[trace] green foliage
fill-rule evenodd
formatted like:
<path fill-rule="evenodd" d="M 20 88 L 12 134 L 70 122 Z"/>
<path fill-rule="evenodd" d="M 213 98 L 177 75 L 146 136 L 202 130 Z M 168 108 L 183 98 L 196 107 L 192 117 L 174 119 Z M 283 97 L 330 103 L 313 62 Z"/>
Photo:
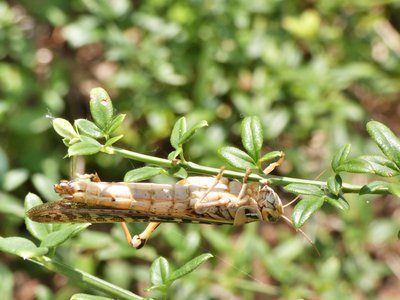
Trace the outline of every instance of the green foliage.
<path fill-rule="evenodd" d="M 228 161 L 241 171 L 252 168 L 251 180 L 263 179 L 272 185 L 303 184 L 318 187 L 316 202 L 322 197 L 327 204 L 317 211 L 318 217 L 310 217 L 303 229 L 311 234 L 322 254 L 322 260 L 311 257 L 312 253 L 283 226 L 264 225 L 259 232 L 255 223 L 239 229 L 165 225 L 168 235 L 163 230 L 139 253 L 125 246 L 122 235 L 116 230 L 109 236 L 102 232 L 86 230 L 56 247 L 55 256 L 69 266 L 82 268 L 100 277 L 108 276 L 108 270 L 119 270 L 107 279 L 143 295 L 137 287 L 148 286 L 149 264 L 162 255 L 174 265 L 182 265 L 206 249 L 217 257 L 205 268 L 201 268 L 170 287 L 170 296 L 210 298 L 210 290 L 222 291 L 220 297 L 296 299 L 301 298 L 335 299 L 364 294 L 367 298 L 386 297 L 385 292 L 397 288 L 388 258 L 395 257 L 395 237 L 400 225 L 394 217 L 396 201 L 386 197 L 372 201 L 370 193 L 400 196 L 398 138 L 386 128 L 391 127 L 397 134 L 397 99 L 399 92 L 399 52 L 396 47 L 398 4 L 394 2 L 359 1 L 355 2 L 327 1 L 300 3 L 262 1 L 198 2 L 152 0 L 133 4 L 128 0 L 106 1 L 79 0 L 74 2 L 45 1 L 38 6 L 34 1 L 0 2 L 0 200 L 1 236 L 28 236 L 23 227 L 24 217 L 23 199 L 30 191 L 39 194 L 41 199 L 56 200 L 51 184 L 69 176 L 69 160 L 61 158 L 67 153 L 51 128 L 47 115 L 59 116 L 64 119 L 52 119 L 72 155 L 85 154 L 86 173 L 96 171 L 108 180 L 118 181 L 134 167 L 121 157 L 132 156 L 123 149 L 134 149 L 140 162 L 133 170 L 140 170 L 142 162 L 165 171 L 160 173 L 183 178 L 190 174 L 215 174 Z M 6 257 L 0 265 L 1 289 L 6 297 L 12 293 L 12 271 L 39 279 L 41 283 L 33 288 L 31 298 L 43 299 L 68 298 L 80 292 L 70 287 L 80 280 L 71 281 L 56 293 L 43 285 L 55 286 L 55 278 L 34 269 L 31 263 L 20 264 Z M 185 131 L 206 120 L 209 126 L 196 131 L 188 143 L 179 144 L 182 135 L 167 142 L 174 125 L 185 114 Z M 262 164 L 281 159 L 282 153 L 273 149 L 284 150 L 287 160 L 278 171 L 279 176 L 264 176 Z M 240 123 L 249 116 L 258 116 L 263 133 L 257 133 L 252 122 L 245 126 L 251 135 L 244 135 Z M 35 229 L 25 220 L 30 232 L 39 240 L 57 228 L 50 226 Z M 106 87 L 95 94 L 96 118 L 89 118 L 91 87 Z M 361 187 L 349 184 L 353 180 L 349 172 L 362 172 L 368 183 Z M 319 181 L 309 180 L 326 168 L 332 159 L 332 171 Z M 373 141 L 364 134 L 364 124 L 371 119 L 382 121 L 389 127 L 372 120 L 366 127 Z M 226 169 L 226 176 L 240 178 L 242 174 Z M 101 99 L 113 98 L 113 105 L 102 106 Z M 220 156 L 216 154 L 220 147 L 233 146 Z M 348 210 L 340 214 L 329 206 Z M 152 180 L 171 180 L 160 175 Z M 134 224 L 134 231 L 140 231 L 140 225 Z M 348 192 L 361 194 L 355 198 Z M 342 147 L 336 155 L 332 152 Z"/>

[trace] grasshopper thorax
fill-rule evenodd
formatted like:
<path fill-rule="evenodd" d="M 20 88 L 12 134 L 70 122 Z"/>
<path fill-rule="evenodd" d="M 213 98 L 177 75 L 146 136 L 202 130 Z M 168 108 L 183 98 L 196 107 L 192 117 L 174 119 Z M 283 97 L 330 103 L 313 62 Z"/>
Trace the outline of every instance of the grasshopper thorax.
<path fill-rule="evenodd" d="M 283 206 L 280 198 L 276 192 L 273 189 L 266 185 L 264 185 L 259 192 L 259 205 L 263 221 L 275 222 L 280 219 L 283 214 Z"/>

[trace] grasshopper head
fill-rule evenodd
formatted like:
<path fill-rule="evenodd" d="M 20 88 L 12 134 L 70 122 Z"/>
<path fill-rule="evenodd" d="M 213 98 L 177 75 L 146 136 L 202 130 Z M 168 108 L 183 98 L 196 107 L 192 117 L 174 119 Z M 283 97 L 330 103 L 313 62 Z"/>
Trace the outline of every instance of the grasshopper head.
<path fill-rule="evenodd" d="M 266 185 L 260 189 L 259 196 L 261 200 L 259 205 L 260 205 L 261 214 L 264 221 L 274 222 L 280 219 L 283 214 L 283 206 L 280 198 L 276 192 L 273 189 Z"/>

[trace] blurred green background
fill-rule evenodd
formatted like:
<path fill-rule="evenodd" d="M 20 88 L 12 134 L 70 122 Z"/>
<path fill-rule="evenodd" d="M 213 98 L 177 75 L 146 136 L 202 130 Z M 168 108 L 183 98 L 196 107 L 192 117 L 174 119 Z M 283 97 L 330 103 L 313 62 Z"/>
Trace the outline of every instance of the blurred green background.
<path fill-rule="evenodd" d="M 68 160 L 63 158 L 67 150 L 52 128 L 47 114 L 72 120 L 88 116 L 89 90 L 100 85 L 109 92 L 117 111 L 128 114 L 121 132 L 125 135 L 119 146 L 163 158 L 170 152 L 169 135 L 175 121 L 184 114 L 191 124 L 205 118 L 211 126 L 199 131 L 186 148 L 188 160 L 219 168 L 223 163 L 216 150 L 223 145 L 240 145 L 240 123 L 244 116 L 258 115 L 263 123 L 267 150 L 284 150 L 287 161 L 276 171 L 277 175 L 314 179 L 321 171 L 328 170 L 322 178 L 330 175 L 329 166 L 333 151 L 346 143 L 352 143 L 352 155 L 378 152 L 366 136 L 365 123 L 371 119 L 381 121 L 399 135 L 400 97 L 400 2 L 367 0 L 279 1 L 258 0 L 250 1 L 153 0 L 143 1 L 113 0 L 39 1 L 0 1 L 0 208 L 0 236 L 28 236 L 23 221 L 23 200 L 27 192 L 34 192 L 47 200 L 58 198 L 52 191 L 52 184 L 69 176 Z M 400 226 L 398 200 L 389 196 L 378 198 L 347 196 L 352 208 L 343 214 L 329 208 L 320 212 L 306 225 L 305 230 L 316 243 L 323 256 L 318 257 L 304 240 L 285 224 L 252 224 L 239 228 L 165 224 L 141 251 L 127 247 L 117 226 L 93 226 L 64 247 L 60 247 L 58 254 L 64 261 L 141 295 L 149 284 L 148 267 L 161 254 L 177 267 L 200 253 L 211 252 L 215 257 L 193 273 L 173 285 L 171 299 L 368 299 L 400 299 L 400 247 L 396 236 Z M 21 259 L 0 253 L 0 299 L 64 299 L 81 290 L 60 275 L 55 275 Z M 126 171 L 141 164 L 101 154 L 84 161 L 86 172 L 97 171 L 104 180 L 121 180 Z M 369 181 L 365 175 L 345 178 L 360 185 Z M 285 202 L 293 197 L 278 190 Z M 133 230 L 139 231 L 143 226 L 132 225 Z"/>

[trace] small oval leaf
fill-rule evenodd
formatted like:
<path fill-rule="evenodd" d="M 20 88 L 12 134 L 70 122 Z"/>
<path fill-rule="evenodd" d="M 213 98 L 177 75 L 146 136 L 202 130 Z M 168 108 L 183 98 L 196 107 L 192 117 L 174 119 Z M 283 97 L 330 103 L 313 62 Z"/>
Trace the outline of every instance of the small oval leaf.
<path fill-rule="evenodd" d="M 379 190 L 389 190 L 390 192 L 390 183 L 381 181 L 375 181 L 363 186 L 359 192 L 360 195 L 372 194 L 377 192 Z"/>
<path fill-rule="evenodd" d="M 15 189 L 21 185 L 26 181 L 29 176 L 29 173 L 27 169 L 20 168 L 18 169 L 13 169 L 9 171 L 4 174 L 4 178 L 2 184 L 2 186 L 3 190 L 7 191 L 11 191 Z"/>
<path fill-rule="evenodd" d="M 48 248 L 41 247 L 37 247 L 34 243 L 27 239 L 18 237 L 11 237 L 7 238 L 0 238 L 0 250 L 5 252 L 19 256 L 25 259 L 32 257 L 36 257 L 45 255 L 48 251 Z"/>
<path fill-rule="evenodd" d="M 49 248 L 57 246 L 63 243 L 70 238 L 76 235 L 92 224 L 89 223 L 86 223 L 82 224 L 72 224 L 61 229 L 57 231 L 55 231 L 49 234 L 44 238 L 43 238 L 41 243 L 41 247 L 45 247 Z"/>
<path fill-rule="evenodd" d="M 124 179 L 125 182 L 138 182 L 150 179 L 151 178 L 162 173 L 164 169 L 157 167 L 150 167 L 146 166 L 129 171 L 125 174 Z"/>
<path fill-rule="evenodd" d="M 83 134 L 94 138 L 97 139 L 101 137 L 102 137 L 102 133 L 98 126 L 92 122 L 86 119 L 79 119 L 75 120 L 75 126 L 77 127 L 81 134 Z"/>
<path fill-rule="evenodd" d="M 262 156 L 263 157 L 259 159 L 260 164 L 262 162 L 273 160 L 277 160 L 283 157 L 284 155 L 285 154 L 281 151 L 271 151 L 273 152 L 269 152 Z"/>
<path fill-rule="evenodd" d="M 126 114 L 119 114 L 115 117 L 114 117 L 110 124 L 108 128 L 108 134 L 111 134 L 120 127 L 124 120 L 126 116 Z"/>
<path fill-rule="evenodd" d="M 219 154 L 231 165 L 239 169 L 245 170 L 249 168 L 256 169 L 257 167 L 254 161 L 248 154 L 241 150 L 237 148 L 233 147 L 223 147 L 219 150 Z"/>
<path fill-rule="evenodd" d="M 52 120 L 52 124 L 54 129 L 58 134 L 64 138 L 71 139 L 79 137 L 74 128 L 70 122 L 64 119 L 60 118 L 56 118 Z"/>
<path fill-rule="evenodd" d="M 186 178 L 188 177 L 188 173 L 187 173 L 186 169 L 179 165 L 177 165 L 169 169 L 168 168 L 168 173 L 171 177 L 172 176 L 179 178 Z"/>
<path fill-rule="evenodd" d="M 197 123 L 185 132 L 179 140 L 178 144 L 181 145 L 185 144 L 187 142 L 191 139 L 198 129 L 208 126 L 208 125 L 207 121 L 203 120 Z"/>
<path fill-rule="evenodd" d="M 324 197 L 308 196 L 310 197 L 305 198 L 298 202 L 293 211 L 292 216 L 293 223 L 295 227 L 295 228 L 299 228 L 303 226 L 304 224 L 311 216 L 314 213 L 323 205 L 324 201 Z"/>
<path fill-rule="evenodd" d="M 284 189 L 287 191 L 291 193 L 303 195 L 312 195 L 321 196 L 324 194 L 320 187 L 318 186 L 306 184 L 289 184 L 284 187 Z"/>
<path fill-rule="evenodd" d="M 334 197 L 325 197 L 325 201 L 331 205 L 339 209 L 344 210 L 348 210 L 350 206 L 346 199 L 341 195 L 340 196 Z"/>
<path fill-rule="evenodd" d="M 151 283 L 153 286 L 157 286 L 162 285 L 167 283 L 168 278 L 170 274 L 169 265 L 168 261 L 163 257 L 160 257 L 153 261 L 153 262 L 150 269 L 150 279 Z"/>
<path fill-rule="evenodd" d="M 337 196 L 340 193 L 342 185 L 342 180 L 340 176 L 339 175 L 335 175 L 328 178 L 327 183 L 328 190 L 333 194 Z"/>
<path fill-rule="evenodd" d="M 351 149 L 351 144 L 347 144 L 343 146 L 335 153 L 335 154 L 332 160 L 331 165 L 332 168 L 334 172 L 337 172 L 337 168 L 346 161 Z"/>
<path fill-rule="evenodd" d="M 119 136 L 115 136 L 107 140 L 105 144 L 104 143 L 104 147 L 108 147 L 111 146 L 122 138 L 123 138 L 123 135 L 117 135 Z"/>
<path fill-rule="evenodd" d="M 169 284 L 171 284 L 176 280 L 188 274 L 193 271 L 197 268 L 204 262 L 212 257 L 213 257 L 213 255 L 209 253 L 205 253 L 205 254 L 200 255 L 195 258 L 191 260 L 175 271 L 169 276 L 168 280 Z"/>
<path fill-rule="evenodd" d="M 392 161 L 400 168 L 400 141 L 388 127 L 381 123 L 376 121 L 371 121 L 367 123 L 367 130 L 369 134 L 373 139 L 378 146 L 388 159 Z"/>
<path fill-rule="evenodd" d="M 362 156 L 355 158 L 351 159 L 340 165 L 337 169 L 337 171 L 343 171 L 351 173 L 366 173 L 373 174 L 385 177 L 390 177 L 394 176 L 399 175 L 399 170 L 396 164 L 389 160 L 383 157 L 377 156 Z"/>
<path fill-rule="evenodd" d="M 79 142 L 75 144 L 74 144 L 68 148 L 68 156 L 88 155 L 91 155 L 97 153 L 101 150 L 102 146 L 100 143 L 94 144 L 90 142 Z"/>
<path fill-rule="evenodd" d="M 113 119 L 113 105 L 111 100 L 107 92 L 102 88 L 95 88 L 90 91 L 90 109 L 93 119 L 97 125 L 103 132 L 107 132 L 108 127 L 111 123 Z"/>
<path fill-rule="evenodd" d="M 186 119 L 185 117 L 180 117 L 175 123 L 173 129 L 171 133 L 170 142 L 172 146 L 176 149 L 177 149 L 180 147 L 179 142 L 182 137 L 186 132 L 187 128 Z"/>
<path fill-rule="evenodd" d="M 260 120 L 257 116 L 250 116 L 252 117 L 247 117 L 242 121 L 241 128 L 241 133 L 242 143 L 248 154 L 252 157 L 254 161 L 258 161 L 263 142 L 263 131 L 262 126 Z"/>
<path fill-rule="evenodd" d="M 25 223 L 28 230 L 32 235 L 33 236 L 39 240 L 43 240 L 48 234 L 52 232 L 53 225 L 51 224 L 40 223 L 32 221 L 26 216 L 25 219 Z M 28 193 L 25 198 L 24 204 L 25 210 L 25 212 L 29 211 L 32 208 L 41 204 L 43 204 L 42 200 L 36 195 L 32 193 Z"/>

